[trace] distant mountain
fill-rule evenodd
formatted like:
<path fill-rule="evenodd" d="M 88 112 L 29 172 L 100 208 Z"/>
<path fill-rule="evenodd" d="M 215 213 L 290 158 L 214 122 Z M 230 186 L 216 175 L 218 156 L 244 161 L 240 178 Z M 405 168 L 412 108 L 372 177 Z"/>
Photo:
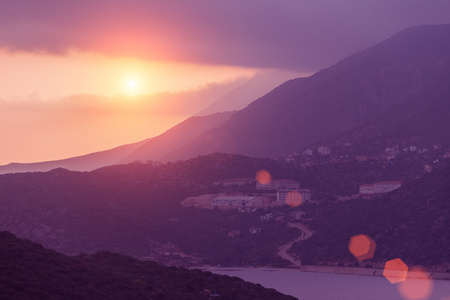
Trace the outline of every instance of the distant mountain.
<path fill-rule="evenodd" d="M 167 161 L 166 157 L 174 150 L 184 146 L 193 141 L 206 131 L 212 128 L 214 128 L 224 123 L 232 116 L 233 112 L 223 112 L 205 116 L 196 116 L 189 118 L 156 137 L 149 139 L 135 150 L 117 162 L 122 163 L 129 163 L 135 161 L 140 161 L 145 162 L 150 160 L 157 161 Z"/>
<path fill-rule="evenodd" d="M 140 299 L 208 299 L 209 295 L 205 294 L 204 290 L 209 290 L 211 294 L 217 293 L 223 299 L 296 299 L 295 297 L 283 295 L 275 290 L 264 288 L 260 285 L 247 282 L 238 278 L 214 274 L 198 270 L 189 270 L 184 268 L 166 267 L 150 261 L 141 261 L 125 256 L 108 252 L 99 252 L 93 255 L 83 255 L 71 257 L 43 248 L 41 245 L 17 238 L 9 232 L 0 232 L 0 280 L 1 300 L 36 299 L 125 299 L 129 300 Z"/>
<path fill-rule="evenodd" d="M 58 167 L 85 171 L 117 163 L 127 163 L 135 161 L 174 161 L 217 152 L 239 154 L 255 157 L 278 157 L 319 143 L 341 144 L 347 141 L 366 144 L 366 148 L 373 147 L 367 141 L 381 135 L 401 141 L 407 139 L 415 141 L 419 144 L 450 143 L 447 133 L 449 128 L 448 83 L 450 72 L 450 25 L 425 25 L 406 29 L 383 42 L 342 61 L 309 77 L 289 80 L 238 112 L 190 118 L 157 137 L 131 145 L 123 146 L 115 149 L 60 161 L 31 164 L 12 164 L 0 167 L 0 173 L 35 171 L 44 171 Z M 209 108 L 213 111 L 221 109 L 223 103 L 230 103 L 237 99 L 242 103 L 241 92 L 237 89 Z M 244 90 L 252 90 L 247 85 Z"/>
<path fill-rule="evenodd" d="M 379 44 L 346 59 L 327 69 L 321 71 L 312 76 L 288 81 L 235 114 L 225 123 L 206 132 L 193 142 L 173 152 L 166 158 L 172 160 L 183 159 L 209 153 L 218 152 L 235 153 L 259 157 L 279 156 L 301 149 L 318 141 L 338 135 L 374 120 L 384 122 L 386 118 L 397 118 L 389 113 L 400 104 L 407 108 L 411 102 L 417 107 L 426 107 L 433 99 L 426 95 L 439 82 L 444 82 L 450 68 L 450 25 L 425 25 L 407 29 Z M 414 128 L 426 128 L 422 110 L 416 109 L 408 118 L 417 120 Z M 427 114 L 432 115 L 435 111 L 428 110 Z M 424 133 L 419 130 L 417 134 Z"/>
<path fill-rule="evenodd" d="M 148 141 L 146 140 L 139 142 L 121 146 L 108 150 L 93 153 L 81 156 L 65 159 L 52 161 L 32 163 L 11 163 L 0 167 L 0 174 L 23 172 L 36 172 L 38 171 L 43 172 L 58 168 L 64 168 L 76 171 L 90 171 L 102 167 L 115 164 L 119 160 L 133 152 L 146 142 Z"/>
<path fill-rule="evenodd" d="M 255 100 L 269 92 L 277 86 L 290 79 L 299 77 L 298 72 L 275 70 L 267 70 L 265 71 L 261 71 L 255 74 L 255 76 L 237 88 L 233 90 L 204 109 L 195 115 L 199 116 L 208 115 L 219 112 L 241 110 Z"/>
<path fill-rule="evenodd" d="M 206 131 L 220 125 L 229 119 L 234 112 L 224 112 L 206 116 L 198 116 L 190 117 L 157 137 L 152 138 L 132 144 L 120 146 L 113 149 L 61 160 L 33 163 L 13 163 L 6 165 L 0 167 L 0 174 L 23 172 L 34 172 L 38 171 L 43 172 L 58 168 L 63 168 L 75 171 L 89 171 L 111 165 L 129 163 L 137 161 L 167 161 L 166 156 L 176 149 L 182 147 L 191 142 Z"/>

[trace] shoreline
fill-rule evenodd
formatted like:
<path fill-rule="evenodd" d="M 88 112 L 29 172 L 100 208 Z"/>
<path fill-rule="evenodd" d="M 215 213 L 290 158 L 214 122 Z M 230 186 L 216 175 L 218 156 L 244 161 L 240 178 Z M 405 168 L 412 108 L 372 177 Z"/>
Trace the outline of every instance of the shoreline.
<path fill-rule="evenodd" d="M 276 271 L 278 270 L 295 271 L 317 273 L 325 273 L 334 274 L 349 275 L 368 276 L 379 277 L 383 277 L 383 269 L 362 268 L 352 267 L 319 266 L 307 265 L 308 266 L 303 266 L 288 268 L 259 267 L 202 267 L 198 269 L 205 271 L 217 270 L 234 271 L 253 269 L 257 269 L 265 271 Z M 430 275 L 426 279 L 439 280 L 450 280 L 450 273 L 426 272 Z M 407 278 L 423 278 L 423 273 L 412 272 L 408 272 Z"/>

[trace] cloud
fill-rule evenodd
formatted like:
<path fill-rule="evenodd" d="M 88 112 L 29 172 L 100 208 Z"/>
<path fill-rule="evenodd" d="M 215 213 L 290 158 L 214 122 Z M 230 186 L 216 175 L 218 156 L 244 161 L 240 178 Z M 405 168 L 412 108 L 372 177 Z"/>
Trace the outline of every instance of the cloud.
<path fill-rule="evenodd" d="M 132 56 L 155 60 L 174 60 L 208 64 L 223 64 L 265 68 L 288 68 L 306 71 L 313 71 L 327 66 L 346 56 L 380 41 L 407 27 L 427 23 L 432 24 L 449 22 L 450 18 L 450 2 L 446 0 L 425 1 L 421 0 L 281 0 L 277 1 L 271 0 L 171 0 L 167 1 L 143 0 L 118 0 L 114 1 L 98 0 L 59 1 L 55 0 L 17 0 L 0 2 L 0 46 L 13 51 L 44 51 L 61 55 L 70 50 L 94 52 L 115 56 Z"/>

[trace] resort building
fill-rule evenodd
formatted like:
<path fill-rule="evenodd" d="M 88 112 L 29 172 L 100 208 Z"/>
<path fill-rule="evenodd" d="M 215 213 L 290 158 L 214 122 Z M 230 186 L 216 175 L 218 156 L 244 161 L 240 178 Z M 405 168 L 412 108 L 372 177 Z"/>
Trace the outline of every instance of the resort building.
<path fill-rule="evenodd" d="M 379 182 L 371 184 L 364 184 L 360 185 L 359 190 L 359 194 L 362 196 L 370 196 L 384 194 L 392 191 L 397 189 L 401 187 L 402 183 L 401 181 L 381 181 L 383 182 Z"/>
<path fill-rule="evenodd" d="M 251 196 L 217 196 L 211 200 L 211 206 L 213 207 L 224 208 L 231 208 L 252 207 L 261 207 L 262 205 L 262 199 L 261 197 Z"/>
<path fill-rule="evenodd" d="M 301 204 L 304 203 L 310 203 L 311 201 L 311 191 L 308 189 L 283 189 L 277 191 L 277 202 L 280 203 L 285 203 L 290 204 L 286 202 L 297 203 Z M 289 197 L 289 201 L 287 201 L 288 199 Z"/>

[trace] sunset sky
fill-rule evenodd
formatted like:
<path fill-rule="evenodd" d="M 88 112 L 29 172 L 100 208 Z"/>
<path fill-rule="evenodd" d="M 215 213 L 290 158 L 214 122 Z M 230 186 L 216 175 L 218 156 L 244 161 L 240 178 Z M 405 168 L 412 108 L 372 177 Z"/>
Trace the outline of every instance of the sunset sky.
<path fill-rule="evenodd" d="M 174 0 L 161 1 L 145 0 L 85 0 L 69 1 L 47 0 L 0 0 L 0 165 L 12 162 L 29 162 L 59 159 L 80 155 L 142 140 L 156 135 L 206 107 L 260 72 L 287 71 L 298 76 L 306 76 L 335 63 L 339 60 L 385 39 L 405 28 L 421 24 L 439 24 L 450 23 L 450 0 Z"/>

